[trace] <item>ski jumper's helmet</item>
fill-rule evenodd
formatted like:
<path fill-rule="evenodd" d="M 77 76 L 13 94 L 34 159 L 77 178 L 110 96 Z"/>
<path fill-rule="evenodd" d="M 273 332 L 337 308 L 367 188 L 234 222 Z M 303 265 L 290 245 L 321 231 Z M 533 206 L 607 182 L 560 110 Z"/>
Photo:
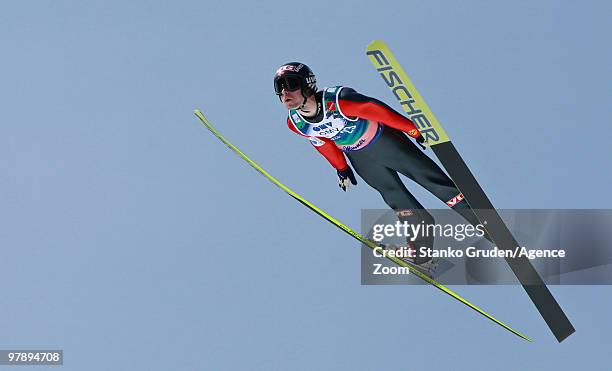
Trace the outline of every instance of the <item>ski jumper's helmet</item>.
<path fill-rule="evenodd" d="M 274 81 L 274 85 L 275 93 L 280 97 L 282 90 L 294 91 L 300 89 L 305 103 L 307 98 L 317 92 L 316 81 L 316 77 L 310 68 L 305 64 L 297 62 L 290 62 L 279 67 L 275 74 Z"/>

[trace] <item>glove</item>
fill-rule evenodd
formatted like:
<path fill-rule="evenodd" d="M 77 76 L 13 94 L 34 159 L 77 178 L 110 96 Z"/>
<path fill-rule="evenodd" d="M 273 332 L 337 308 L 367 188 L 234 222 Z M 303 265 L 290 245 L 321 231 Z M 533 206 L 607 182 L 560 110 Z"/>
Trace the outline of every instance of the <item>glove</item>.
<path fill-rule="evenodd" d="M 415 140 L 421 147 L 424 150 L 426 150 L 425 140 L 423 136 L 421 135 L 419 135 Z"/>
<path fill-rule="evenodd" d="M 349 165 L 347 168 L 343 170 L 337 170 L 339 185 L 340 188 L 345 192 L 349 185 L 349 180 L 353 185 L 357 185 L 357 181 L 353 172 Z"/>

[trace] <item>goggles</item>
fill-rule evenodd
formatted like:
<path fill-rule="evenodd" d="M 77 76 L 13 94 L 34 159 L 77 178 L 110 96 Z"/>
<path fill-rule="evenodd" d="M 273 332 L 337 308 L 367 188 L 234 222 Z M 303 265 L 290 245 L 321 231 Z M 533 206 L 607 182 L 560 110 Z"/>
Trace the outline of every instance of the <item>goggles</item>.
<path fill-rule="evenodd" d="M 285 74 L 285 75 L 275 78 L 274 83 L 274 87 L 276 95 L 281 95 L 284 88 L 287 91 L 294 91 L 299 90 L 302 86 L 302 81 L 301 77 L 294 75 L 289 74 Z"/>

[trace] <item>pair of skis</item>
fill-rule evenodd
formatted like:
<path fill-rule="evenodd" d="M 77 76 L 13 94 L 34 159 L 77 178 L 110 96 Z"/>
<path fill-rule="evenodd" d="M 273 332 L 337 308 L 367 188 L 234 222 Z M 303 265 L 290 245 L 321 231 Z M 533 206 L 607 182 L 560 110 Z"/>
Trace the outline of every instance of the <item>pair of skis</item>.
<path fill-rule="evenodd" d="M 367 53 L 372 63 L 395 96 L 404 110 L 420 129 L 433 151 L 439 159 L 480 220 L 486 227 L 487 231 L 500 248 L 507 249 L 518 245 L 487 197 L 460 156 L 437 120 L 399 64 L 383 42 L 376 40 L 368 46 Z M 527 259 L 507 259 L 510 266 L 556 337 L 561 342 L 575 330 L 556 301 Z M 262 175 L 295 199 L 334 225 L 372 249 L 377 247 L 376 243 L 364 237 L 311 203 L 280 182 L 257 164 L 220 134 L 200 111 L 196 109 L 195 114 L 208 130 Z M 414 266 L 394 257 L 387 257 L 398 265 L 408 268 L 415 275 L 509 331 L 526 340 L 531 341 L 528 337 L 510 327 L 438 282 Z"/>

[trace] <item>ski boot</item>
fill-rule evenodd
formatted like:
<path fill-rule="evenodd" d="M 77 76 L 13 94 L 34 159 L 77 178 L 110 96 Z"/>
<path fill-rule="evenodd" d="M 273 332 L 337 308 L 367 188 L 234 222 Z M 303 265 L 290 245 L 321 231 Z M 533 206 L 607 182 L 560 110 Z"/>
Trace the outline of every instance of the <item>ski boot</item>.
<path fill-rule="evenodd" d="M 416 247 L 413 242 L 409 242 L 406 246 L 402 246 L 394 244 L 379 244 L 385 250 L 392 250 L 396 252 L 396 257 L 422 273 L 433 279 L 434 278 L 436 269 L 438 265 L 438 258 L 422 257 L 418 256 Z"/>

